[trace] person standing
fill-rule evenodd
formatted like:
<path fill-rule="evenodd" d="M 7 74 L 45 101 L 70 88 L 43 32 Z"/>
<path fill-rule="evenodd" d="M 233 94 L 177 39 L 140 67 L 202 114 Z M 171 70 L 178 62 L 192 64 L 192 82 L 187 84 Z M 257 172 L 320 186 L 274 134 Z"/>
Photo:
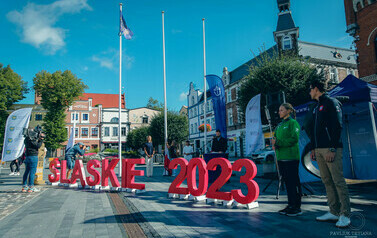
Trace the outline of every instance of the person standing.
<path fill-rule="evenodd" d="M 22 192 L 39 192 L 39 189 L 35 188 L 34 185 L 34 180 L 38 162 L 38 150 L 41 146 L 43 142 L 44 136 L 45 135 L 41 132 L 39 128 L 35 128 L 33 133 L 33 136 L 30 135 L 26 136 L 25 140 L 26 154 L 25 164 L 26 168 L 23 177 L 23 181 Z"/>
<path fill-rule="evenodd" d="M 18 158 L 14 160 L 10 163 L 10 167 L 11 173 L 8 175 L 13 176 L 18 176 L 21 174 L 19 173 L 20 167 L 20 158 Z M 14 170 L 14 166 L 16 167 Z"/>
<path fill-rule="evenodd" d="M 223 136 L 222 138 L 220 130 L 216 130 L 216 136 L 213 138 L 211 152 L 224 153 L 227 151 L 227 141 Z"/>
<path fill-rule="evenodd" d="M 300 131 L 300 127 L 298 123 L 295 119 L 295 110 L 292 105 L 288 103 L 283 103 L 279 109 L 279 117 L 284 120 L 276 127 L 275 136 L 272 140 L 272 144 L 276 154 L 279 170 L 285 183 L 287 189 L 288 203 L 287 207 L 279 211 L 280 214 L 290 216 L 297 216 L 302 214 L 301 207 L 301 185 L 299 177 L 299 163 L 300 159 L 299 144 L 298 145 Z"/>
<path fill-rule="evenodd" d="M 192 158 L 193 153 L 194 155 L 193 148 L 192 146 L 191 146 L 189 141 L 186 141 L 186 143 L 183 149 L 183 154 L 185 159 L 186 159 L 189 163 Z"/>
<path fill-rule="evenodd" d="M 177 149 L 175 144 L 175 140 L 173 140 L 170 146 L 167 142 L 167 147 L 169 151 L 169 155 L 171 160 L 169 161 L 175 160 L 173 159 L 178 158 L 177 153 Z M 172 176 L 176 176 L 176 170 L 178 169 L 173 169 L 172 172 Z"/>
<path fill-rule="evenodd" d="M 146 171 L 147 177 L 149 177 L 153 176 L 153 158 L 155 153 L 155 149 L 154 149 L 152 141 L 152 137 L 150 135 L 146 137 L 147 141 L 144 145 L 144 152 L 146 156 L 145 155 L 146 163 Z"/>
<path fill-rule="evenodd" d="M 310 138 L 312 147 L 311 158 L 317 161 L 321 176 L 321 178 L 326 190 L 330 211 L 323 215 L 316 218 L 317 221 L 337 221 L 336 226 L 341 228 L 349 226 L 351 222 L 349 217 L 351 208 L 348 188 L 343 175 L 342 152 L 343 147 L 341 138 L 342 124 L 342 113 L 341 104 L 338 100 L 329 97 L 326 92 L 326 82 L 322 80 L 316 80 L 311 83 L 310 88 L 310 97 L 318 102 L 310 113 L 311 117 L 310 121 L 305 129 Z"/>
<path fill-rule="evenodd" d="M 68 179 L 73 169 L 75 164 L 76 156 L 78 154 L 82 156 L 84 155 L 86 147 L 83 143 L 80 142 L 76 144 L 66 152 L 65 158 L 67 161 L 67 169 L 68 167 L 67 175 L 67 179 Z"/>

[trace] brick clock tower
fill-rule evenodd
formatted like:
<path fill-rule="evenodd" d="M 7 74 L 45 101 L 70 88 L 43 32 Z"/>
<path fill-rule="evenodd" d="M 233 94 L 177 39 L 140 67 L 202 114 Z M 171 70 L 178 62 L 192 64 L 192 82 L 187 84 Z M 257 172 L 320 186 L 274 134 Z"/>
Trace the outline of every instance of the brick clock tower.
<path fill-rule="evenodd" d="M 347 31 L 354 39 L 354 46 L 356 49 L 356 54 L 358 66 L 359 77 L 363 80 L 377 85 L 377 0 L 344 0 L 347 29 Z"/>
<path fill-rule="evenodd" d="M 299 35 L 299 27 L 296 27 L 291 14 L 290 7 L 290 0 L 277 0 L 278 8 L 279 10 L 277 27 L 275 32 L 273 32 L 275 41 L 277 45 L 279 52 L 291 52 L 297 54 L 298 52 L 298 42 L 297 42 Z"/>

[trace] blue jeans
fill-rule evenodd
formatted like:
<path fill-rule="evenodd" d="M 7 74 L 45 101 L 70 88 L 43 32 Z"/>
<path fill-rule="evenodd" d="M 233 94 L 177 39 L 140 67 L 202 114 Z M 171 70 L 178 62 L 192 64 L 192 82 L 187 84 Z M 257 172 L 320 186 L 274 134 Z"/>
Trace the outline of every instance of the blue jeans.
<path fill-rule="evenodd" d="M 30 186 L 34 186 L 35 173 L 36 173 L 38 162 L 38 156 L 27 156 L 24 162 L 26 167 L 25 174 L 24 172 L 23 179 L 23 186 L 29 185 Z M 28 185 L 27 183 L 28 180 Z M 28 179 L 29 177 L 29 181 Z"/>

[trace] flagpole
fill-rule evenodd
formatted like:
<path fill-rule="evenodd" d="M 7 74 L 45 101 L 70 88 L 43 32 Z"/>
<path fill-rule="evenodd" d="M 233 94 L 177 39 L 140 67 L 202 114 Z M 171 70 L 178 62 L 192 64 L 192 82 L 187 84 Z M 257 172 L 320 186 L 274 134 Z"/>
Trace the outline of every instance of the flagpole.
<path fill-rule="evenodd" d="M 166 88 L 166 70 L 165 51 L 165 40 L 164 21 L 164 11 L 162 11 L 162 23 L 163 49 L 163 74 L 164 92 L 164 130 L 165 148 L 165 152 L 166 154 L 168 138 L 167 129 L 167 107 Z"/>
<path fill-rule="evenodd" d="M 206 58 L 205 39 L 205 18 L 202 18 L 203 28 L 203 49 L 204 73 L 204 150 L 203 150 L 205 154 L 207 151 L 207 121 L 206 123 L 207 118 L 206 113 L 207 97 L 206 90 L 207 92 L 206 81 Z"/>
<path fill-rule="evenodd" d="M 119 173 L 118 173 L 121 178 L 122 174 L 122 159 L 121 155 L 122 151 L 121 136 L 121 98 L 122 72 L 122 34 L 119 34 L 119 109 L 118 132 L 118 144 L 119 142 L 118 149 L 118 158 L 120 159 L 119 166 Z M 122 3 L 120 3 L 120 20 L 121 22 L 122 12 Z"/>

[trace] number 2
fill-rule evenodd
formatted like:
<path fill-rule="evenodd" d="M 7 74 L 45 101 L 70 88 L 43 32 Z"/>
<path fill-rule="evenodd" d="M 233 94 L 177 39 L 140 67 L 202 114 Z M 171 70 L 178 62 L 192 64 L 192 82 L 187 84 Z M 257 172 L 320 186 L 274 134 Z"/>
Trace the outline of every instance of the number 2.
<path fill-rule="evenodd" d="M 187 177 L 187 167 L 188 163 L 187 160 L 186 160 L 182 158 L 177 158 L 173 160 L 172 160 L 169 165 L 169 169 L 176 169 L 180 164 L 181 169 L 179 174 L 178 175 L 171 184 L 168 191 L 169 193 L 182 194 L 189 194 L 189 189 L 184 187 L 179 187 L 182 183 Z"/>

